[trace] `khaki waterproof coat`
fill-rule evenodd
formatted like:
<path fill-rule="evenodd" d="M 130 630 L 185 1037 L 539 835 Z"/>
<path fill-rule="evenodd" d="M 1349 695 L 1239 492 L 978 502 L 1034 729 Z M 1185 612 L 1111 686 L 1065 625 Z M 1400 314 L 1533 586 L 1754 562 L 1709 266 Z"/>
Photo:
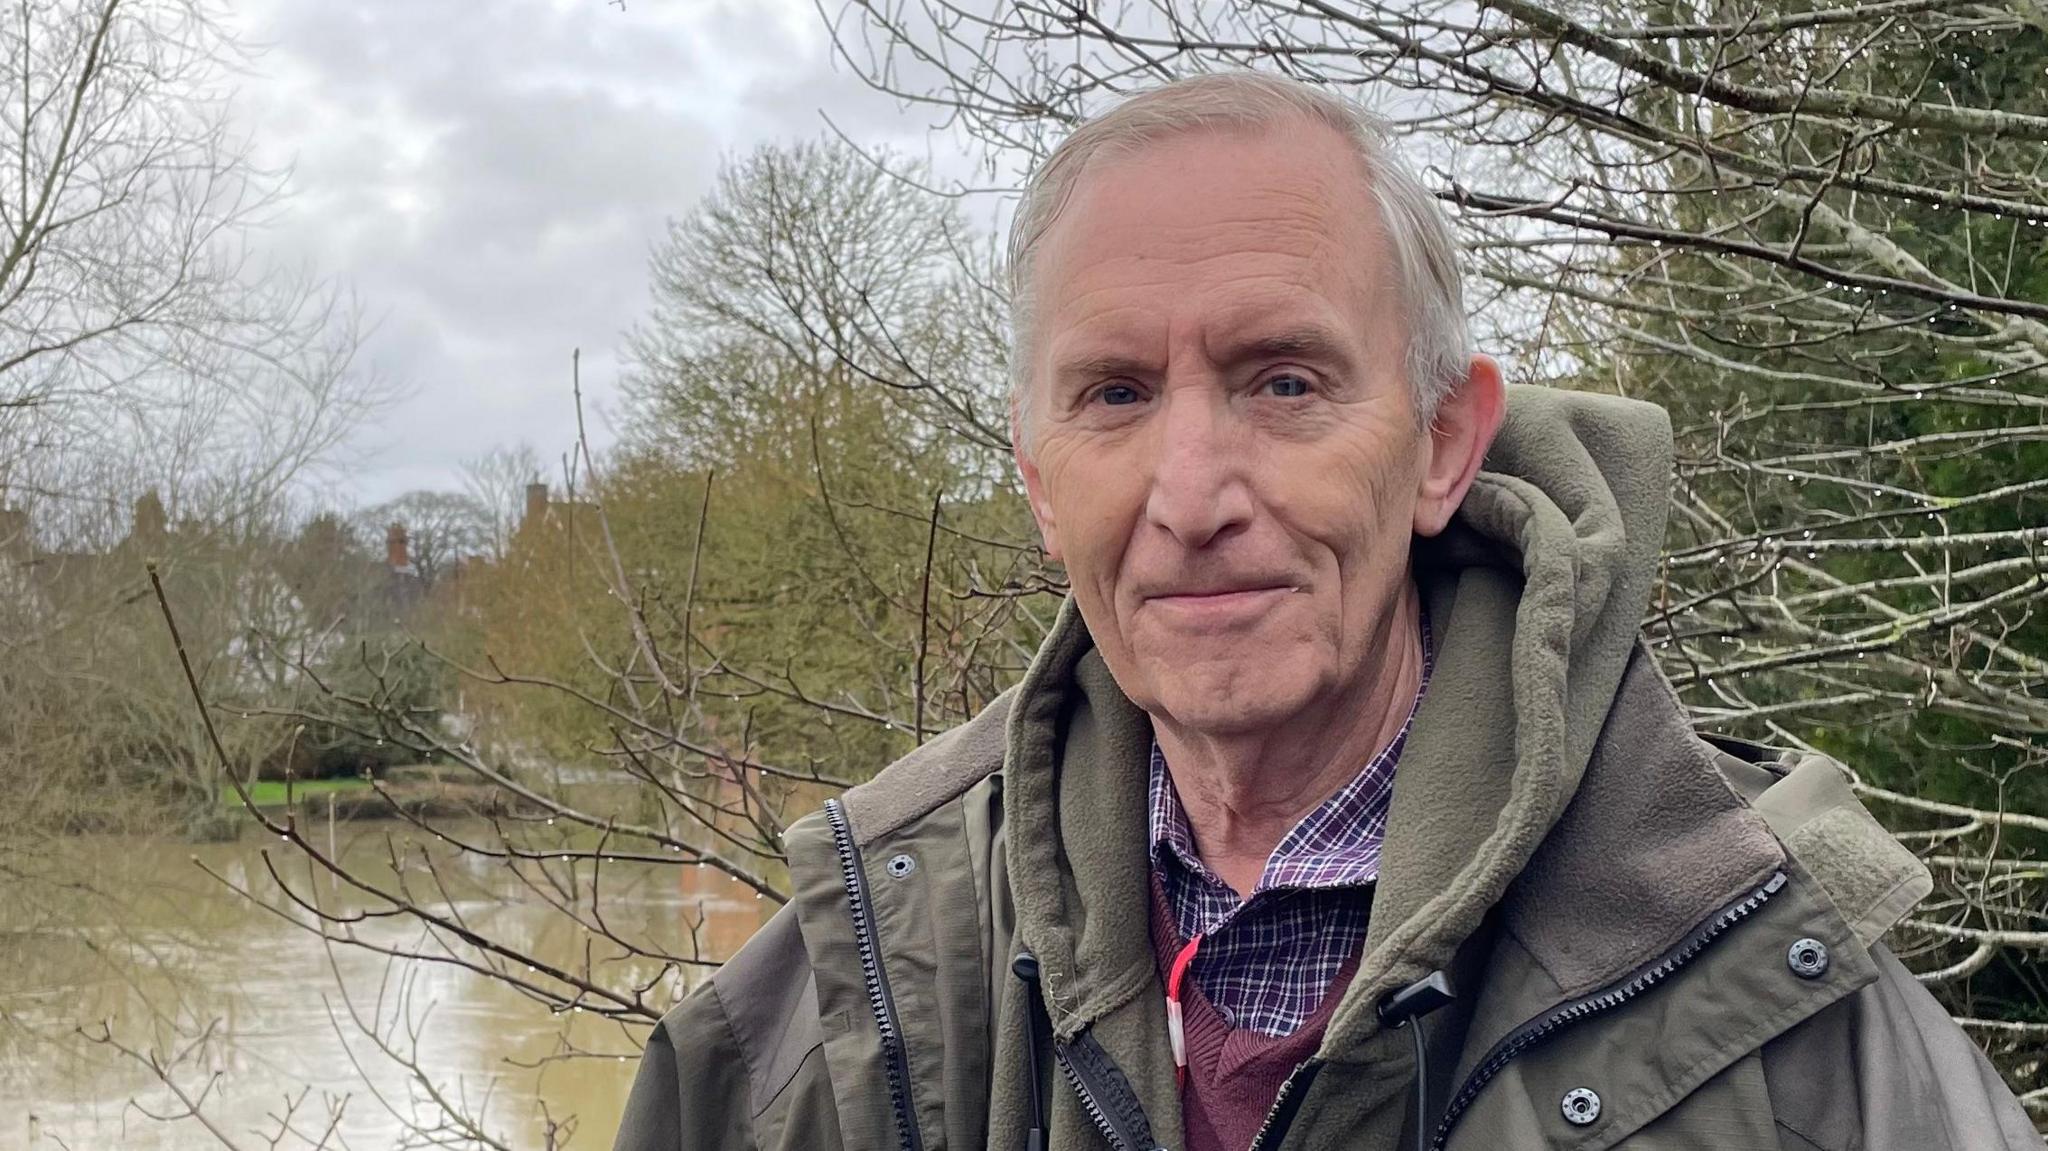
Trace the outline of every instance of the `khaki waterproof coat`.
<path fill-rule="evenodd" d="M 1316 1053 L 1287 1080 L 1256 1147 L 1391 1150 L 1425 1144 L 1450 1151 L 1554 1148 L 1575 1151 L 2041 1151 L 2042 1139 L 1980 1051 L 1878 941 L 1931 887 L 1927 871 L 1857 804 L 1838 765 L 1821 756 L 1699 738 L 1640 636 L 1664 532 L 1673 453 L 1668 418 L 1653 404 L 1516 385 L 1487 464 L 1445 533 L 1416 541 L 1411 568 L 1438 631 L 1437 665 L 1398 768 L 1366 950 Z M 781 1148 L 916 1151 L 1024 1148 L 1042 1107 L 1050 1149 L 1180 1147 L 1181 1114 L 1148 921 L 1145 766 L 1150 719 L 1117 688 L 1069 597 L 1022 683 L 788 832 L 793 900 L 653 1032 L 617 1141 L 618 1151 Z M 1429 1114 L 1415 1115 L 1411 1033 L 1382 1025 L 1378 1008 L 1391 993 L 1440 970 L 1452 978 L 1456 1001 L 1423 1017 Z M 1012 970 L 1021 950 L 1039 960 L 1043 1010 Z"/>

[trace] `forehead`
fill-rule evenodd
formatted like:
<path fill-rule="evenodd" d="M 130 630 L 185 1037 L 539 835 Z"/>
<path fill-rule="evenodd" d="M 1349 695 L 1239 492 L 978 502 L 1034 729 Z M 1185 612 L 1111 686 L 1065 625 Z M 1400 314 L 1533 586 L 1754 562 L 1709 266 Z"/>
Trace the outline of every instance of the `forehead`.
<path fill-rule="evenodd" d="M 1164 339 L 1177 326 L 1231 327 L 1288 317 L 1322 320 L 1363 336 L 1390 277 L 1362 163 L 1342 135 L 1324 125 L 1305 122 L 1275 129 L 1190 131 L 1143 145 L 1129 154 L 1092 160 L 1042 244 L 1038 271 L 1042 331 L 1055 344 L 1106 338 Z"/>

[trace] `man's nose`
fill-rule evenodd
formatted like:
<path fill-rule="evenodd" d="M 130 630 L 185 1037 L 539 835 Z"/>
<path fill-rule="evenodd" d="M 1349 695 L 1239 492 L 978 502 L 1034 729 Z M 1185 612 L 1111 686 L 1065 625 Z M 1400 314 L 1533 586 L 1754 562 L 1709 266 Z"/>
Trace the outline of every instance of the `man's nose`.
<path fill-rule="evenodd" d="M 1199 548 L 1234 525 L 1249 523 L 1253 504 L 1247 482 L 1252 446 L 1233 415 L 1227 398 L 1208 388 L 1169 389 L 1154 429 L 1155 468 L 1147 505 L 1148 519 L 1174 534 L 1184 547 Z"/>

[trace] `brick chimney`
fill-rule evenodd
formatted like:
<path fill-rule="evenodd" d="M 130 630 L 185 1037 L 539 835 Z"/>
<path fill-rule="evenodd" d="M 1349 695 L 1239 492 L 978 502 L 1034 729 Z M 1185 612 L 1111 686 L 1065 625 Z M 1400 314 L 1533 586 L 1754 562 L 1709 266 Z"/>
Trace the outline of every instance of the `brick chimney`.
<path fill-rule="evenodd" d="M 389 566 L 395 570 L 405 570 L 410 568 L 410 563 L 407 531 L 403 523 L 392 522 L 387 529 L 387 558 Z"/>
<path fill-rule="evenodd" d="M 152 487 L 134 502 L 131 535 L 138 542 L 153 543 L 162 539 L 166 532 L 167 524 L 167 512 L 156 490 Z"/>
<path fill-rule="evenodd" d="M 527 485 L 525 491 L 525 522 L 539 523 L 545 515 L 549 501 L 548 485 L 543 482 L 534 482 Z"/>

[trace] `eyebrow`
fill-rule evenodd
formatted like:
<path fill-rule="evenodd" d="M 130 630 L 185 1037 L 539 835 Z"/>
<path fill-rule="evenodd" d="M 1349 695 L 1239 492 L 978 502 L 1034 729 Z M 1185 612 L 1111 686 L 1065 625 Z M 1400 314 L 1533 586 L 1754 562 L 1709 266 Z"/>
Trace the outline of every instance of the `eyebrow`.
<path fill-rule="evenodd" d="M 1320 361 L 1346 371 L 1352 367 L 1352 357 L 1338 336 L 1319 325 L 1305 325 L 1257 335 L 1249 338 L 1223 341 L 1218 348 L 1217 361 L 1226 366 L 1237 366 L 1251 361 L 1292 358 Z"/>

